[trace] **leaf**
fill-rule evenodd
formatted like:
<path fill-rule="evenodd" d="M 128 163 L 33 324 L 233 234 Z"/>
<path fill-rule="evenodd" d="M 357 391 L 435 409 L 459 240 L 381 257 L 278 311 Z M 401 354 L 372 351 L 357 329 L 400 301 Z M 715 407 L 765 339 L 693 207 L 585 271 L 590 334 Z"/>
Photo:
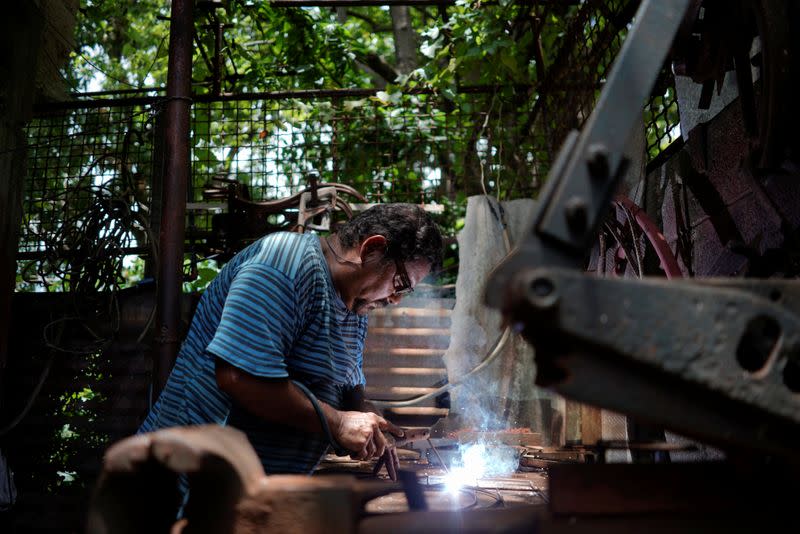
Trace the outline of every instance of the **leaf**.
<path fill-rule="evenodd" d="M 359 108 L 363 107 L 366 103 L 366 99 L 360 99 L 356 100 L 348 100 L 344 102 L 343 108 L 347 111 L 352 111 Z"/>
<path fill-rule="evenodd" d="M 435 40 L 428 40 L 424 41 L 420 47 L 420 53 L 424 56 L 430 58 L 434 58 L 439 50 L 442 48 L 442 39 L 437 39 Z"/>
<path fill-rule="evenodd" d="M 519 77 L 520 72 L 520 68 L 516 58 L 516 56 L 512 55 L 509 49 L 503 49 L 499 54 L 499 58 L 501 62 L 507 69 L 513 73 L 515 77 Z"/>

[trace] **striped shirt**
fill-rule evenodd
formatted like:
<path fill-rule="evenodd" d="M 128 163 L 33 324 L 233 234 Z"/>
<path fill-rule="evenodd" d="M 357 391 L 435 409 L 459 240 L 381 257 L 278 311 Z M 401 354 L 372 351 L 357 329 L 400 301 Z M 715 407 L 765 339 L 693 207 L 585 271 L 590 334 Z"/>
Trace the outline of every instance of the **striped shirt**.
<path fill-rule="evenodd" d="M 218 389 L 215 377 L 215 356 L 252 375 L 271 378 L 288 378 L 302 382 L 322 401 L 340 409 L 344 391 L 366 382 L 362 371 L 362 355 L 368 320 L 348 310 L 336 292 L 318 239 L 314 234 L 281 233 L 269 234 L 237 254 L 220 272 L 201 298 L 187 336 L 166 386 L 139 431 L 148 432 L 166 427 L 212 423 L 229 424 L 244 431 L 261 459 L 267 473 L 310 473 L 327 449 L 328 443 L 322 436 L 263 421 L 233 404 L 230 396 Z"/>

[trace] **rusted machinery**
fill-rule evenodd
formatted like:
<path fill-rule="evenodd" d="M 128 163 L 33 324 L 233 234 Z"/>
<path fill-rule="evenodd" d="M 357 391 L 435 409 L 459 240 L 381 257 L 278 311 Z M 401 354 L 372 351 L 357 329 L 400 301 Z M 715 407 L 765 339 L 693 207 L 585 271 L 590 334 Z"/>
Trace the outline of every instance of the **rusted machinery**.
<path fill-rule="evenodd" d="M 331 229 L 334 211 L 342 211 L 347 219 L 353 216 L 353 212 L 345 197 L 354 198 L 357 202 L 366 203 L 366 198 L 353 188 L 344 184 L 320 183 L 316 174 L 309 174 L 307 188 L 293 195 L 275 200 L 258 202 L 251 200 L 247 187 L 235 180 L 224 178 L 217 178 L 203 190 L 204 200 L 227 202 L 227 212 L 216 214 L 212 219 L 212 234 L 207 237 L 208 253 L 227 259 L 257 238 L 271 232 L 285 230 L 293 231 L 318 230 L 327 231 Z"/>
<path fill-rule="evenodd" d="M 644 100 L 684 18 L 693 17 L 697 2 L 644 2 L 596 107 L 584 130 L 568 139 L 543 195 L 528 239 L 496 270 L 487 290 L 487 304 L 502 309 L 506 316 L 537 348 L 538 382 L 573 398 L 643 418 L 720 446 L 761 451 L 796 464 L 795 451 L 800 441 L 800 401 L 796 377 L 800 366 L 800 318 L 797 314 L 797 282 L 782 280 L 729 279 L 680 281 L 657 279 L 619 279 L 588 277 L 578 271 L 626 166 L 625 141 L 635 123 L 639 109 L 625 103 Z M 797 139 L 783 138 L 784 156 Z M 786 41 L 787 68 L 795 64 Z"/>

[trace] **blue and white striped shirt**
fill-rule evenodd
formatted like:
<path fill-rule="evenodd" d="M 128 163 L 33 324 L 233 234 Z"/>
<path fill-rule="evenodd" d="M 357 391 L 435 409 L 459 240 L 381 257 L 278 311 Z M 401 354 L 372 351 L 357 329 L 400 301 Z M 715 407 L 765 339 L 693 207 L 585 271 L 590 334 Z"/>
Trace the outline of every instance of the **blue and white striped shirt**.
<path fill-rule="evenodd" d="M 215 356 L 252 375 L 271 378 L 288 378 L 302 382 L 321 400 L 340 409 L 344 390 L 363 384 L 362 355 L 368 320 L 348 310 L 336 292 L 318 238 L 313 234 L 280 233 L 267 235 L 237 254 L 220 272 L 201 298 L 188 333 L 166 387 L 138 432 L 148 432 L 166 427 L 212 423 L 229 424 L 245 431 L 268 473 L 310 473 L 328 448 L 323 436 L 265 422 L 233 404 L 230 397 L 218 388 L 215 377 Z"/>

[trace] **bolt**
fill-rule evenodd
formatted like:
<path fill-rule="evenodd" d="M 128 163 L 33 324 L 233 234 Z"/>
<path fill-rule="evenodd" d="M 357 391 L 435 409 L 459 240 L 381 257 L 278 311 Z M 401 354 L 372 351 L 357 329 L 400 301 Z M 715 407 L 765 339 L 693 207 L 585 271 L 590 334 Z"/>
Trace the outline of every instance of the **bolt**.
<path fill-rule="evenodd" d="M 541 297 L 545 297 L 551 294 L 554 289 L 553 283 L 550 279 L 546 278 L 535 278 L 531 283 L 531 290 L 536 296 Z"/>
<path fill-rule="evenodd" d="M 602 144 L 596 143 L 589 146 L 587 150 L 587 165 L 590 175 L 594 180 L 601 181 L 606 181 L 610 175 L 610 166 L 608 156 L 608 149 Z"/>
<path fill-rule="evenodd" d="M 565 205 L 564 211 L 568 227 L 573 233 L 581 233 L 585 231 L 588 223 L 588 206 L 583 198 L 575 196 L 568 199 Z"/>
<path fill-rule="evenodd" d="M 546 276 L 534 275 L 528 283 L 528 287 L 527 291 L 528 301 L 531 305 L 540 310 L 545 310 L 553 307 L 558 300 L 558 294 L 555 283 L 552 278 Z"/>

